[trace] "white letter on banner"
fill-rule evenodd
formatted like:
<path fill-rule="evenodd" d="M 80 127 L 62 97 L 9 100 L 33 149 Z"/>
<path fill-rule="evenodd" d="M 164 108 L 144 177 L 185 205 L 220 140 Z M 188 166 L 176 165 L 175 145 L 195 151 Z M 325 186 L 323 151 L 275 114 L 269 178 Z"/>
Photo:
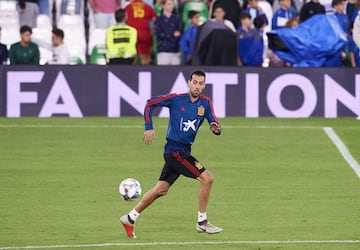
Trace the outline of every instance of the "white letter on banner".
<path fill-rule="evenodd" d="M 337 107 L 338 101 L 340 102 L 353 112 L 358 116 L 360 116 L 360 75 L 355 75 L 355 97 L 351 94 L 339 84 L 332 79 L 332 78 L 325 74 L 324 101 L 324 107 L 325 111 L 324 118 L 337 118 Z"/>
<path fill-rule="evenodd" d="M 21 104 L 26 103 L 37 103 L 38 99 L 37 92 L 31 91 L 21 91 L 21 85 L 31 83 L 40 83 L 44 75 L 44 71 L 9 71 L 7 74 L 7 106 L 6 104 L 7 110 L 7 117 L 21 117 Z"/>
<path fill-rule="evenodd" d="M 172 88 L 170 91 L 170 93 L 187 93 L 189 89 L 188 88 L 187 81 L 185 78 L 183 73 L 181 71 L 178 75 Z M 167 108 L 162 108 L 159 114 L 159 117 L 169 117 L 169 109 Z"/>
<path fill-rule="evenodd" d="M 245 83 L 245 98 L 246 102 L 245 111 L 245 117 L 249 117 L 254 118 L 259 117 L 259 74 L 246 74 Z"/>
<path fill-rule="evenodd" d="M 212 84 L 212 99 L 215 112 L 216 116 L 221 118 L 226 116 L 226 85 L 237 85 L 238 83 L 238 74 L 236 73 L 206 73 L 206 80 L 207 84 Z"/>
<path fill-rule="evenodd" d="M 60 71 L 50 91 L 42 108 L 40 112 L 39 117 L 50 117 L 55 114 L 65 115 L 66 113 L 70 117 L 83 117 L 82 113 L 80 109 L 66 80 L 63 73 Z M 58 101 L 61 100 L 61 103 Z"/>
<path fill-rule="evenodd" d="M 284 118 L 305 118 L 310 116 L 314 110 L 316 106 L 317 102 L 317 94 L 315 89 L 313 85 L 310 80 L 305 77 L 301 75 L 295 74 L 286 74 L 278 77 L 271 83 L 267 92 L 267 103 L 270 110 L 274 115 L 275 117 Z M 295 86 L 302 90 L 304 97 L 304 101 L 302 105 L 299 109 L 295 110 L 289 110 L 283 107 L 281 100 L 281 94 L 284 88 L 290 86 Z"/>
<path fill-rule="evenodd" d="M 141 114 L 143 114 L 146 101 L 150 98 L 151 92 L 151 72 L 139 72 L 139 79 L 138 83 L 139 95 L 135 92 L 122 81 L 113 74 L 114 73 L 109 72 L 108 75 L 108 117 L 121 117 L 121 99 L 123 99 Z"/>

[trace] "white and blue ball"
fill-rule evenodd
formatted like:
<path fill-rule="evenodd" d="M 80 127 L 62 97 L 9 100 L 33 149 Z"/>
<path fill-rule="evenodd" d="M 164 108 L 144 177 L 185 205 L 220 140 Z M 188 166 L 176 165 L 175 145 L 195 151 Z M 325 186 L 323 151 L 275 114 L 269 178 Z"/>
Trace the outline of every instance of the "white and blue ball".
<path fill-rule="evenodd" d="M 121 196 L 124 200 L 129 201 L 137 199 L 139 197 L 140 197 L 142 191 L 140 183 L 136 179 L 132 178 L 127 178 L 122 181 L 119 186 L 119 192 Z"/>

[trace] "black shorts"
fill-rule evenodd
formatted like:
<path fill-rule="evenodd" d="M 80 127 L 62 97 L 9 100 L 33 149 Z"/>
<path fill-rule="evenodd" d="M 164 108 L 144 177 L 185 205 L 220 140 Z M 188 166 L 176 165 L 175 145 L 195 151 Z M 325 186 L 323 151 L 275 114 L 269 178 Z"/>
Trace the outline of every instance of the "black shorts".
<path fill-rule="evenodd" d="M 173 152 L 175 153 L 164 154 L 165 163 L 159 179 L 159 180 L 166 181 L 171 185 L 175 182 L 180 175 L 183 175 L 187 177 L 196 179 L 202 173 L 205 171 L 205 167 L 194 157 L 187 153 L 183 153 Z"/>

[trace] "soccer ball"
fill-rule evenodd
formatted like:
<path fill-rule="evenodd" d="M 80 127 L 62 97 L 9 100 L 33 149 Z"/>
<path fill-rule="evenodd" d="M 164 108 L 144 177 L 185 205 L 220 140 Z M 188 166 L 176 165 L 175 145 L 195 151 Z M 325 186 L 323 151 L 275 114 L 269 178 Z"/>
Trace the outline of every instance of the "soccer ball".
<path fill-rule="evenodd" d="M 133 178 L 127 178 L 122 181 L 119 186 L 119 192 L 121 196 L 124 200 L 129 201 L 137 199 L 141 194 L 142 191 L 140 183 L 135 179 Z"/>

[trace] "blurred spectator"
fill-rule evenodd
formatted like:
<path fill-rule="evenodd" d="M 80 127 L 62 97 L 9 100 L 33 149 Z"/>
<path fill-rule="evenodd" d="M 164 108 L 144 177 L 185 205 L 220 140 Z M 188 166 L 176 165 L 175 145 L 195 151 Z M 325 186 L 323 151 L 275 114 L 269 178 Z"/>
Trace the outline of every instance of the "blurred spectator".
<path fill-rule="evenodd" d="M 250 14 L 252 22 L 251 26 L 252 28 L 254 27 L 253 22 L 254 18 L 258 16 L 263 16 L 265 21 L 266 26 L 269 23 L 267 18 L 261 7 L 258 4 L 258 0 L 249 0 L 248 3 L 248 5 L 243 12 Z"/>
<path fill-rule="evenodd" d="M 26 25 L 32 27 L 30 28 L 35 28 L 37 25 L 37 17 L 39 13 L 39 1 L 37 0 L 18 0 L 19 21 L 19 23 L 20 27 Z"/>
<path fill-rule="evenodd" d="M 11 64 L 39 64 L 40 56 L 38 45 L 32 42 L 31 43 L 32 28 L 29 26 L 25 25 L 20 28 L 20 38 L 21 38 L 20 42 L 15 43 L 11 45 L 9 53 L 10 63 Z"/>
<path fill-rule="evenodd" d="M 52 14 L 50 12 L 49 0 L 40 0 L 38 1 L 39 9 L 39 14 L 43 14 L 48 15 Z"/>
<path fill-rule="evenodd" d="M 274 13 L 272 20 L 272 29 L 276 29 L 285 27 L 286 22 L 290 19 L 295 18 L 297 15 L 296 11 L 292 8 L 291 7 L 291 0 L 279 0 L 279 3 L 281 7 Z"/>
<path fill-rule="evenodd" d="M 120 8 L 120 4 L 121 0 L 87 0 L 90 5 L 92 9 L 94 14 L 95 28 L 105 29 L 116 24 L 116 21 L 114 15 L 115 11 Z"/>
<path fill-rule="evenodd" d="M 348 17 L 345 13 L 345 0 L 332 0 L 332 6 L 336 12 L 334 13 L 340 25 L 343 29 L 347 36 L 348 38 L 350 35 L 350 25 Z"/>
<path fill-rule="evenodd" d="M 137 51 L 140 56 L 140 63 L 143 65 L 149 64 L 151 60 L 153 40 L 152 33 L 153 22 L 154 22 L 156 18 L 156 14 L 153 8 L 149 5 L 143 2 L 143 0 L 131 0 L 131 3 L 126 6 L 125 9 L 128 16 L 128 20 L 127 24 L 133 27 L 137 30 L 138 35 L 137 42 Z"/>
<path fill-rule="evenodd" d="M 297 13 L 299 13 L 301 8 L 303 5 L 303 1 L 301 0 L 291 0 L 291 6 L 290 8 L 294 10 Z M 275 0 L 273 3 L 272 8 L 273 6 L 273 13 L 275 13 L 280 7 L 280 5 L 279 0 Z"/>
<path fill-rule="evenodd" d="M 360 0 L 349 0 L 347 4 L 346 5 L 346 13 L 350 21 L 350 22 L 355 20 L 356 17 L 360 7 Z"/>
<path fill-rule="evenodd" d="M 162 12 L 160 16 L 156 19 L 154 27 L 157 40 L 157 65 L 179 65 L 181 61 L 179 51 L 179 43 L 182 33 L 182 21 L 178 15 L 173 12 L 174 8 L 174 0 L 162 0 L 161 3 L 162 8 Z"/>
<path fill-rule="evenodd" d="M 266 24 L 265 20 L 263 16 L 259 16 L 254 19 L 254 27 L 256 23 L 256 29 L 250 27 L 252 26 L 251 15 L 245 12 L 240 16 L 240 22 L 241 26 L 239 27 L 238 34 L 238 66 L 262 66 L 263 60 L 264 42 L 262 36 L 262 30 Z"/>
<path fill-rule="evenodd" d="M 350 37 L 349 42 L 349 55 L 350 59 L 351 67 L 355 68 L 356 67 L 360 67 L 360 51 L 359 47 L 355 42 L 353 37 Z M 354 33 L 354 30 L 353 31 Z"/>
<path fill-rule="evenodd" d="M 318 14 L 325 14 L 325 7 L 318 1 L 320 0 L 310 0 L 310 1 L 303 5 L 303 6 L 300 11 L 300 22 L 303 22 L 312 16 Z"/>
<path fill-rule="evenodd" d="M 72 15 L 76 14 L 77 15 L 81 14 L 82 2 L 82 0 L 61 0 L 61 7 L 60 14 L 65 14 Z"/>
<path fill-rule="evenodd" d="M 239 25 L 239 20 L 242 10 L 243 1 L 241 0 L 215 0 L 211 2 L 209 14 L 210 12 L 210 17 L 213 18 L 214 16 L 214 12 L 217 7 L 221 7 L 224 11 L 225 15 L 224 19 L 231 21 L 236 31 Z"/>
<path fill-rule="evenodd" d="M 236 32 L 235 26 L 234 26 L 232 22 L 226 19 L 225 18 L 225 14 L 226 14 L 223 8 L 219 6 L 215 8 L 213 14 L 214 18 L 210 20 L 215 21 L 222 22 L 224 23 L 226 27 L 228 27 L 231 31 Z"/>
<path fill-rule="evenodd" d="M 67 46 L 63 43 L 64 37 L 64 31 L 58 28 L 54 28 L 52 31 L 52 54 L 53 52 L 52 60 L 49 61 L 48 64 L 69 64 L 70 62 L 70 57 Z"/>
<path fill-rule="evenodd" d="M 355 19 L 353 26 L 353 39 L 358 48 L 360 48 L 360 10 L 358 14 L 358 15 Z"/>
<path fill-rule="evenodd" d="M 1 43 L 1 42 L 0 43 L 0 65 L 5 64 L 7 63 L 8 55 L 8 50 L 6 45 Z M 1 41 L 1 26 L 0 28 L 0 41 Z"/>
<path fill-rule="evenodd" d="M 183 55 L 183 63 L 187 65 L 191 65 L 192 63 L 192 57 L 194 50 L 195 41 L 197 32 L 197 29 L 199 25 L 200 17 L 200 13 L 196 11 L 192 10 L 188 12 L 188 17 L 190 21 L 190 24 L 182 36 L 180 40 L 180 50 L 182 51 Z"/>
<path fill-rule="evenodd" d="M 353 22 L 355 21 L 356 17 L 357 17 L 360 10 L 360 0 L 356 0 L 358 1 L 355 1 L 355 6 L 353 15 L 351 17 L 350 21 Z"/>
<path fill-rule="evenodd" d="M 106 40 L 107 54 L 108 64 L 134 64 L 136 56 L 137 33 L 136 29 L 126 24 L 127 18 L 127 12 L 123 9 L 118 9 L 115 13 L 115 17 L 117 24 L 113 26 L 108 28 L 106 32 Z"/>

